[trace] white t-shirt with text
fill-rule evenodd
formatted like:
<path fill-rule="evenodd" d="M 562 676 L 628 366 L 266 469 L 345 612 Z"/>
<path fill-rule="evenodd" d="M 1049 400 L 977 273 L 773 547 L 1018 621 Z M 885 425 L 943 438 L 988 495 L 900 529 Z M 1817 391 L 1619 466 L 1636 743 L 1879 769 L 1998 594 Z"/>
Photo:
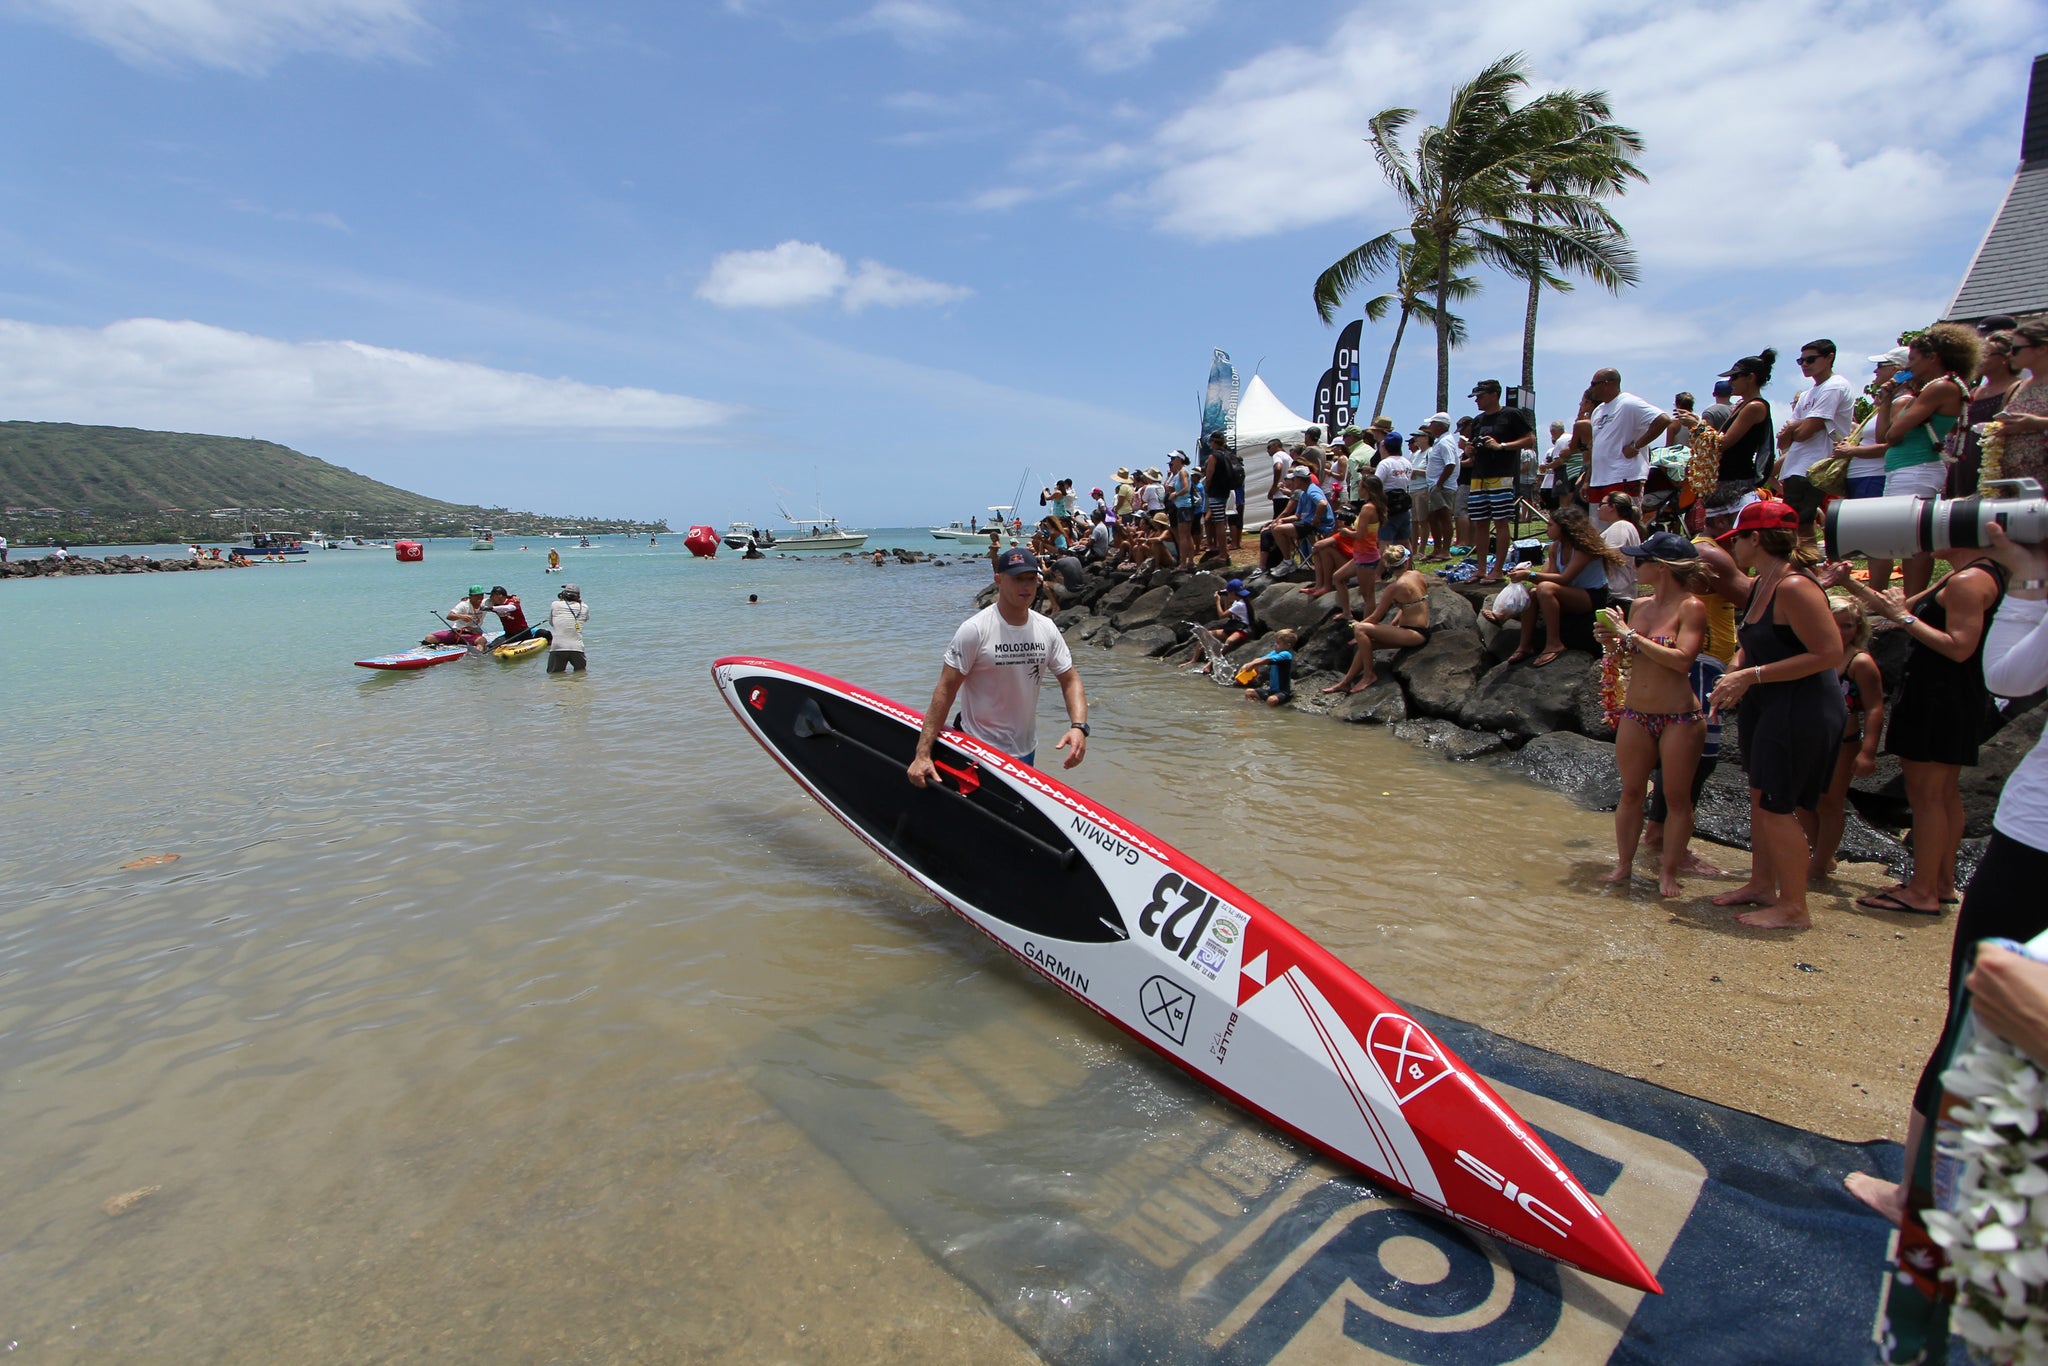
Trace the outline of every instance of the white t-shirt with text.
<path fill-rule="evenodd" d="M 1065 639 L 1047 616 L 1031 611 L 1022 626 L 1012 626 L 1002 618 L 998 604 L 992 604 L 962 623 L 944 653 L 944 663 L 966 675 L 958 696 L 960 728 L 1009 755 L 1032 755 L 1036 748 L 1036 710 L 1041 683 L 1047 674 L 1057 677 L 1071 671 L 1074 665 Z"/>

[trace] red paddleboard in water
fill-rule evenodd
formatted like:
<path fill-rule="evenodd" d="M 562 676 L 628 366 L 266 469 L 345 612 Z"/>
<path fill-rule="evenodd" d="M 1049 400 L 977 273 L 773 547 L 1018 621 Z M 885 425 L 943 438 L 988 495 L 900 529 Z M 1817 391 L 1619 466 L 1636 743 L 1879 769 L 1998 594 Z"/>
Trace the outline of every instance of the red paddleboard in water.
<path fill-rule="evenodd" d="M 462 659 L 469 651 L 466 646 L 421 646 L 407 651 L 372 657 L 355 661 L 357 667 L 382 670 L 417 670 Z"/>
<path fill-rule="evenodd" d="M 945 730 L 935 751 L 943 782 L 920 790 L 905 778 L 922 715 L 828 675 L 765 659 L 734 656 L 712 666 L 720 692 L 751 733 L 814 798 L 884 857 L 1029 967 L 1204 1083 L 1305 1141 L 1453 1220 L 1641 1291 L 1662 1291 L 1632 1247 L 1540 1138 L 1481 1078 L 1393 1001 L 1271 910 L 1161 840 L 1053 779 L 957 731 Z"/>

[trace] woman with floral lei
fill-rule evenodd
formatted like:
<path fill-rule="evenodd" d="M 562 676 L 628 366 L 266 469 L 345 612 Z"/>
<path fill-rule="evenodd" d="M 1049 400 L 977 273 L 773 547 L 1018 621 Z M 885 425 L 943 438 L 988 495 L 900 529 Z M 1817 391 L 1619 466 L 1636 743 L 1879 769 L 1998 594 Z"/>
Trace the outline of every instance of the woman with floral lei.
<path fill-rule="evenodd" d="M 1705 587 L 1709 577 L 1694 544 L 1672 532 L 1659 532 L 1622 552 L 1637 563 L 1638 579 L 1652 594 L 1634 600 L 1623 623 L 1618 606 L 1597 616 L 1596 635 L 1627 664 L 1627 682 L 1616 722 L 1616 755 L 1623 790 L 1616 813 L 1617 866 L 1603 881 L 1625 885 L 1631 877 L 1651 774 L 1661 764 L 1668 807 L 1659 878 L 1660 896 L 1679 896 L 1678 867 L 1693 828 L 1692 779 L 1703 750 L 1707 718 L 1703 700 L 1694 693 L 1689 674 L 1706 638 L 1707 610 L 1692 590 Z"/>

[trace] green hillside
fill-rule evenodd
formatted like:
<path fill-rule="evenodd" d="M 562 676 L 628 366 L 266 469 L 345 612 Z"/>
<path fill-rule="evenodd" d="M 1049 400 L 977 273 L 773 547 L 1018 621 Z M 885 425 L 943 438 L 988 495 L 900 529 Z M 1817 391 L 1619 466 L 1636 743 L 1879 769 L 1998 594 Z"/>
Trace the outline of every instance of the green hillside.
<path fill-rule="evenodd" d="M 587 530 L 665 529 L 665 524 L 545 517 L 448 503 L 388 485 L 274 442 L 245 438 L 70 424 L 0 421 L 0 526 L 12 539 L 129 542 L 232 537 L 247 524 L 278 530 L 378 533 L 460 534 L 471 521 L 517 530 L 547 530 L 570 520 Z"/>

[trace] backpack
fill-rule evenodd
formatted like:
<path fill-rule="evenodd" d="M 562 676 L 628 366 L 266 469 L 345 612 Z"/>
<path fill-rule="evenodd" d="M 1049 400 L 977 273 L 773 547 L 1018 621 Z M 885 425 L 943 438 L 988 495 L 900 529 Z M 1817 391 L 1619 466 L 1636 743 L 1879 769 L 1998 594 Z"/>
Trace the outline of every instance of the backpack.
<path fill-rule="evenodd" d="M 1412 500 L 1409 490 L 1404 489 L 1386 489 L 1384 494 L 1388 510 L 1390 516 L 1399 516 L 1412 510 Z"/>
<path fill-rule="evenodd" d="M 1234 450 L 1227 447 L 1219 450 L 1213 449 L 1209 453 L 1216 457 L 1216 473 L 1210 482 L 1209 491 L 1218 496 L 1230 493 L 1243 487 L 1244 473 L 1242 462 Z"/>

